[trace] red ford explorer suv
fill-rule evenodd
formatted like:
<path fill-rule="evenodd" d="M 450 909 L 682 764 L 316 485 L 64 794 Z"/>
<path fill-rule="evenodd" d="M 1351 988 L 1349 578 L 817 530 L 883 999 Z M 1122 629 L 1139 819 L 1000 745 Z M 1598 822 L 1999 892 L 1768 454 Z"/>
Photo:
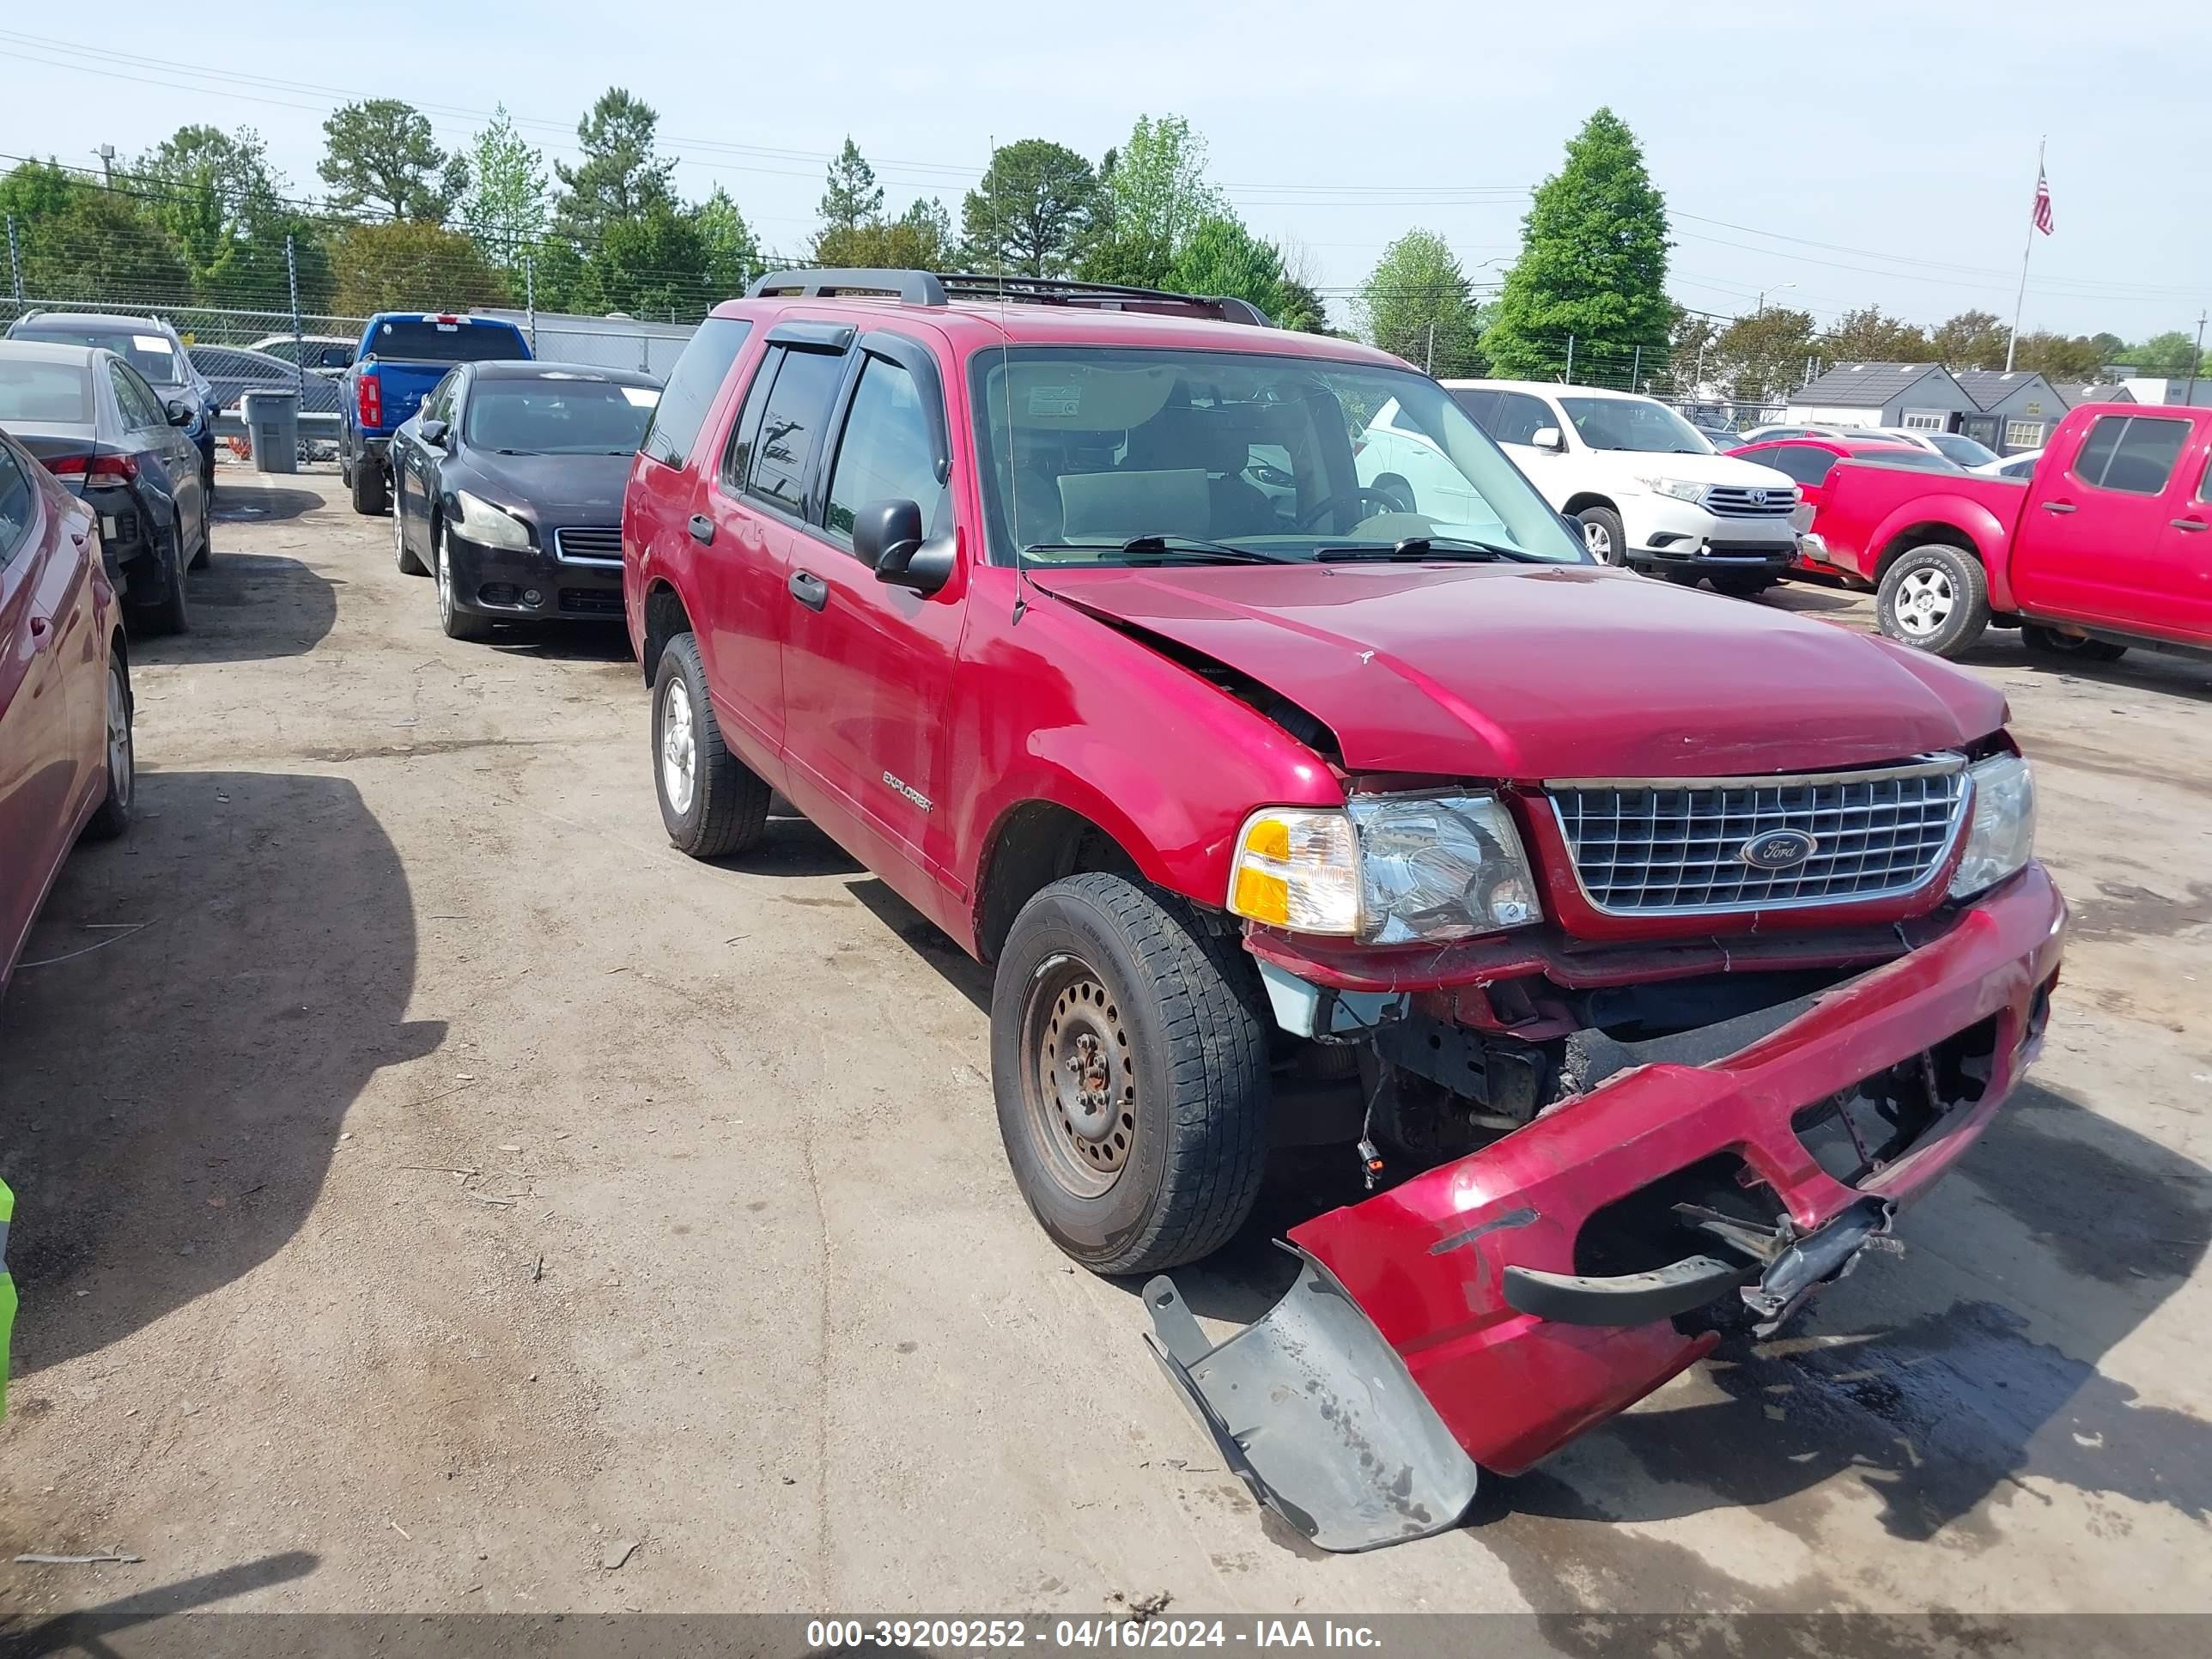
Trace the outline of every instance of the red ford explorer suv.
<path fill-rule="evenodd" d="M 992 1036 L 997 1115 L 1017 1185 L 1056 1244 L 1099 1273 L 1154 1273 L 1214 1251 L 1248 1219 L 1271 1147 L 1335 1145 L 1374 1194 L 1291 1229 L 1299 1283 L 1265 1319 L 1215 1346 L 1164 1276 L 1145 1285 L 1153 1350 L 1231 1468 L 1316 1543 L 1356 1549 L 1453 1525 L 1483 1468 L 1517 1471 L 1696 1360 L 1730 1321 L 1769 1332 L 1891 1227 L 1895 1212 L 1965 1153 L 2039 1046 L 2067 913 L 2033 852 L 2033 788 L 1995 690 L 1921 653 L 1592 563 L 1563 521 L 1437 383 L 1363 344 L 1275 330 L 1245 304 L 1103 287 L 880 271 L 780 272 L 714 312 L 677 365 L 633 470 L 623 520 L 626 615 L 652 693 L 653 769 L 671 839 L 697 858 L 743 854 L 779 791 L 994 972 Z M 1424 433 L 1455 475 L 1435 498 L 1360 484 L 1354 454 L 1383 410 Z M 1637 1046 L 1727 1022 L 1708 1063 L 1643 1062 Z"/>

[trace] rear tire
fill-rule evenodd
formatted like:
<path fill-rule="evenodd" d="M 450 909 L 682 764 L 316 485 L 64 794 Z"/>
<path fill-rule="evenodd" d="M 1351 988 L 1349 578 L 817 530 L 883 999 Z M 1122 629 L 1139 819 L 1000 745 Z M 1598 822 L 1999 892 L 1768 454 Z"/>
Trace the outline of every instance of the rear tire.
<path fill-rule="evenodd" d="M 158 543 L 155 564 L 164 585 L 158 598 L 131 606 L 128 614 L 137 633 L 146 637 L 188 632 L 189 622 L 179 529 L 173 520 Z"/>
<path fill-rule="evenodd" d="M 392 511 L 396 566 L 401 574 L 416 576 L 429 576 L 432 573 L 406 544 L 404 538 L 404 516 L 396 501 Z"/>
<path fill-rule="evenodd" d="M 135 793 L 135 750 L 131 731 L 135 710 L 121 640 L 111 644 L 106 695 L 106 742 L 107 793 L 88 822 L 83 833 L 88 839 L 107 840 L 120 836 L 129 826 Z"/>
<path fill-rule="evenodd" d="M 1881 578 L 1875 608 L 1881 632 L 1888 639 L 1948 659 L 1961 655 L 1978 642 L 1990 623 L 1990 611 L 1984 574 L 1975 556 L 1949 544 L 1931 544 L 1912 548 L 1898 557 Z"/>
<path fill-rule="evenodd" d="M 719 730 L 695 635 L 686 631 L 669 641 L 660 657 L 651 699 L 653 770 L 661 816 L 672 844 L 692 858 L 707 860 L 741 854 L 758 842 L 765 825 L 772 794 L 768 783 L 729 750 Z"/>
<path fill-rule="evenodd" d="M 349 483 L 352 505 L 356 513 L 363 516 L 377 516 L 387 511 L 390 504 L 388 486 L 381 466 L 374 457 L 365 455 L 356 460 L 350 470 Z"/>
<path fill-rule="evenodd" d="M 1585 550 L 1601 562 L 1615 566 L 1625 566 L 1628 563 L 1626 539 L 1621 517 L 1612 508 L 1601 506 L 1584 507 L 1575 515 L 1583 526 Z"/>
<path fill-rule="evenodd" d="M 998 963 L 992 1006 L 993 1082 L 1002 1137 L 1017 1183 L 1039 1224 L 1068 1257 L 1100 1274 L 1149 1273 L 1203 1258 L 1227 1243 L 1250 1216 L 1264 1172 L 1271 1095 L 1261 1000 L 1241 994 L 1220 961 L 1176 908 L 1125 878 L 1094 871 L 1048 884 L 1015 918 Z"/>
<path fill-rule="evenodd" d="M 204 570 L 210 566 L 212 556 L 211 514 L 212 484 L 204 488 L 199 517 L 200 545 L 187 568 L 191 570 Z"/>
<path fill-rule="evenodd" d="M 2071 636 L 2045 626 L 2029 623 L 2021 625 L 2022 643 L 2031 654 L 2058 661 L 2075 663 L 2110 663 L 2125 655 L 2128 647 L 2109 641 Z"/>
<path fill-rule="evenodd" d="M 1715 591 L 1725 596 L 1750 599 L 1764 592 L 1775 585 L 1780 579 L 1771 574 L 1723 574 L 1711 575 L 1709 579 Z"/>

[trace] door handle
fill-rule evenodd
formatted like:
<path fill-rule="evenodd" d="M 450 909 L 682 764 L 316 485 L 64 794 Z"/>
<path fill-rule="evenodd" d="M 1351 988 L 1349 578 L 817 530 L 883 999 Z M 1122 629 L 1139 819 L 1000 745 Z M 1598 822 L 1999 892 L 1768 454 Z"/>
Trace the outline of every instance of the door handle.
<path fill-rule="evenodd" d="M 711 544 L 714 535 L 714 528 L 712 520 L 705 514 L 693 514 L 689 520 L 689 532 L 694 540 L 702 545 Z"/>
<path fill-rule="evenodd" d="M 820 611 L 825 608 L 829 592 L 827 584 L 820 578 L 808 572 L 799 570 L 788 579 L 787 588 L 793 597 L 812 611 Z"/>
<path fill-rule="evenodd" d="M 2171 527 L 2186 532 L 2202 532 L 2209 527 L 2204 520 L 2189 518 L 2176 518 L 2169 521 Z"/>
<path fill-rule="evenodd" d="M 2045 511 L 2057 514 L 2073 514 L 2078 509 L 2074 503 L 2061 501 L 2045 501 L 2039 504 Z"/>

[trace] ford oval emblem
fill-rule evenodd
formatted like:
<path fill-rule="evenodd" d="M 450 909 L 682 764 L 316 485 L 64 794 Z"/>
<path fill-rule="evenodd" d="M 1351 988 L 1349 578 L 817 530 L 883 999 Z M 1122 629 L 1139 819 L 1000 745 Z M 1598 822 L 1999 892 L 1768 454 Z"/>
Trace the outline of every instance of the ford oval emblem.
<path fill-rule="evenodd" d="M 1777 829 L 1755 836 L 1743 844 L 1738 855 L 1747 864 L 1763 871 L 1778 872 L 1795 868 L 1812 856 L 1818 845 L 1815 836 L 1793 829 Z"/>

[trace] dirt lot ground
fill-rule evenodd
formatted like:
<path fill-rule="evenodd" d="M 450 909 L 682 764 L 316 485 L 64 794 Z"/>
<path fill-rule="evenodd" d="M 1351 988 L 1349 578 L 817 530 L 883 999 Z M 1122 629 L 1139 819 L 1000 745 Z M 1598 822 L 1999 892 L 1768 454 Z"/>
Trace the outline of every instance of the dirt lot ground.
<path fill-rule="evenodd" d="M 260 482 L 226 473 L 213 570 L 192 581 L 193 631 L 138 657 L 142 819 L 125 841 L 76 853 L 33 936 L 26 969 L 0 1009 L 0 1170 L 16 1190 L 17 1374 L 0 1441 L 0 1554 L 122 1548 L 143 1565 L 0 1568 L 0 1614 L 30 1620 L 217 1574 L 233 1609 L 1101 1611 L 1160 1591 L 1181 1611 L 2205 1608 L 2212 1499 L 2207 1109 L 2212 1109 L 2212 668 L 2141 655 L 2075 675 L 2030 666 L 2014 635 L 1994 634 L 1971 665 L 2005 689 L 2042 783 L 2042 845 L 2077 912 L 2047 1058 L 1957 1176 L 1907 1219 L 1905 1258 L 1873 1260 L 1778 1348 L 1729 1351 L 1527 1477 L 1492 1482 L 1466 1528 L 1366 1557 L 1312 1558 L 1274 1540 L 1156 1373 L 1134 1289 L 1071 1271 L 1030 1221 L 1006 1171 L 989 1100 L 983 975 L 803 820 L 781 818 L 757 855 L 709 868 L 665 845 L 647 770 L 646 696 L 619 633 L 550 633 L 465 647 L 438 633 L 429 583 L 395 572 L 386 522 L 355 518 L 330 477 Z M 1216 1271 L 1185 1278 L 1202 1313 L 1249 1319 L 1282 1283 L 1259 1225 Z M 1862 601 L 1795 587 L 1770 602 L 1866 626 Z"/>

